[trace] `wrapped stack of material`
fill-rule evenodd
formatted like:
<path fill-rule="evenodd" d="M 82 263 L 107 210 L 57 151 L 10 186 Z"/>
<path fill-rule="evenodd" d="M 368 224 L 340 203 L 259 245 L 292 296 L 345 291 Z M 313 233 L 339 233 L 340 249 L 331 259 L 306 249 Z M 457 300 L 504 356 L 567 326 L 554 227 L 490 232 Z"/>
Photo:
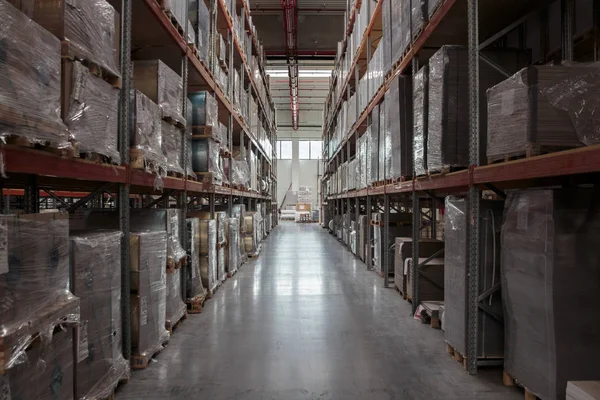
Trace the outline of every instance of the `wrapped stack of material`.
<path fill-rule="evenodd" d="M 207 289 L 209 294 L 212 294 L 217 287 L 218 283 L 217 234 L 217 221 L 213 220 L 199 220 L 199 228 L 200 234 L 198 238 L 198 242 L 200 251 L 200 265 L 201 277 L 203 286 Z"/>
<path fill-rule="evenodd" d="M 439 172 L 457 167 L 469 167 L 469 98 L 463 94 L 468 92 L 468 52 L 466 47 L 456 46 L 444 46 L 430 59 L 429 69 L 428 123 L 426 136 L 427 150 L 426 162 L 429 172 Z M 487 109 L 484 94 L 486 89 L 502 81 L 505 77 L 499 70 L 485 62 L 480 62 L 480 96 L 479 111 L 481 118 L 481 129 L 484 133 L 487 129 Z M 485 141 L 481 140 L 481 155 L 485 154 Z"/>
<path fill-rule="evenodd" d="M 184 139 L 187 143 L 187 147 L 185 165 L 185 171 L 187 176 L 190 177 L 197 178 L 195 173 L 193 171 L 192 157 L 193 139 L 193 122 L 192 115 L 193 109 L 192 102 L 188 99 L 186 99 L 186 127 L 184 135 Z"/>
<path fill-rule="evenodd" d="M 244 219 L 245 233 L 243 238 L 244 244 L 245 253 L 251 255 L 255 253 L 257 249 L 256 248 L 257 244 L 255 240 L 254 230 L 255 224 L 255 213 L 251 212 L 247 212 Z"/>
<path fill-rule="evenodd" d="M 376 105 L 373 109 L 371 116 L 371 121 L 370 132 L 371 136 L 370 145 L 370 155 L 368 159 L 371 164 L 370 169 L 369 186 L 379 181 L 379 171 L 380 163 L 379 154 L 380 148 L 379 144 L 380 138 L 380 116 L 379 105 Z"/>
<path fill-rule="evenodd" d="M 244 204 L 234 204 L 232 207 L 232 218 L 237 218 L 240 224 L 240 231 L 241 233 L 245 233 L 245 225 L 246 209 L 246 205 Z"/>
<path fill-rule="evenodd" d="M 213 129 L 218 128 L 219 124 L 218 115 L 218 105 L 217 101 L 213 95 L 205 91 L 188 94 L 188 97 L 192 104 L 193 135 L 202 135 L 211 136 L 211 132 L 208 132 L 208 127 Z M 212 139 L 218 139 L 215 135 Z"/>
<path fill-rule="evenodd" d="M 412 78 L 409 76 L 399 75 L 391 82 L 390 87 L 386 95 L 385 108 L 386 106 L 385 121 L 385 128 L 391 139 L 391 165 L 390 169 L 391 179 L 411 178 L 413 171 L 413 153 L 412 149 L 413 141 L 413 101 Z"/>
<path fill-rule="evenodd" d="M 223 183 L 223 175 L 222 160 L 220 156 L 220 144 L 212 139 L 208 138 L 196 139 L 193 140 L 192 147 L 192 165 L 193 171 L 199 176 L 203 176 L 204 183 L 219 185 Z"/>
<path fill-rule="evenodd" d="M 429 68 L 426 64 L 413 78 L 413 110 L 414 114 L 413 145 L 413 151 L 414 169 L 416 176 L 421 176 L 427 174 L 427 143 L 429 104 Z"/>
<path fill-rule="evenodd" d="M 238 218 L 228 218 L 228 256 L 226 272 L 229 274 L 233 274 L 237 271 L 241 264 L 240 249 L 240 223 Z"/>
<path fill-rule="evenodd" d="M 107 0 L 90 0 L 76 3 L 66 0 L 45 1 L 41 0 L 32 1 L 8 0 L 14 5 L 43 27 L 65 42 L 62 49 L 63 55 L 79 60 L 86 60 L 103 68 L 116 77 L 120 76 L 118 57 L 120 46 L 120 16 Z"/>
<path fill-rule="evenodd" d="M 183 81 L 180 75 L 176 72 L 172 70 L 160 60 L 133 61 L 133 84 L 134 88 L 142 92 L 160 107 L 161 113 L 161 118 L 183 127 L 185 126 L 186 121 L 183 115 Z"/>
<path fill-rule="evenodd" d="M 210 14 L 205 2 L 202 0 L 189 0 L 189 18 L 196 35 L 196 43 L 200 60 L 204 62 L 207 66 L 209 63 L 210 45 Z"/>
<path fill-rule="evenodd" d="M 567 385 L 566 400 L 596 400 L 600 399 L 600 381 L 569 381 Z"/>
<path fill-rule="evenodd" d="M 108 398 L 121 380 L 129 378 L 130 372 L 129 364 L 122 355 L 121 292 L 121 243 L 122 233 L 118 231 L 81 231 L 70 235 L 70 259 L 72 275 L 71 287 L 74 294 L 79 297 L 81 306 L 81 321 L 77 336 L 75 377 L 76 399 L 95 399 Z"/>
<path fill-rule="evenodd" d="M 133 120 L 130 127 L 130 156 L 131 154 L 130 164 L 132 168 L 143 169 L 150 171 L 158 171 L 162 174 L 166 174 L 167 164 L 167 160 L 162 149 L 162 132 L 160 107 L 142 93 L 136 90 L 132 90 L 130 94 L 132 117 Z"/>
<path fill-rule="evenodd" d="M 146 367 L 153 354 L 161 350 L 165 342 L 169 341 L 170 335 L 165 326 L 166 320 L 166 278 L 167 238 L 166 232 L 136 232 L 131 234 L 130 239 L 131 308 L 132 360 L 132 368 L 142 368 Z"/>
<path fill-rule="evenodd" d="M 370 229 L 370 221 L 368 221 L 366 215 L 360 215 L 358 223 L 358 255 L 361 260 L 365 261 L 366 253 L 367 230 Z"/>
<path fill-rule="evenodd" d="M 166 312 L 165 327 L 171 332 L 173 328 L 186 314 L 187 306 L 184 301 L 181 280 L 182 270 L 176 270 L 171 272 L 167 273 L 166 280 Z"/>
<path fill-rule="evenodd" d="M 502 294 L 500 290 L 500 235 L 504 205 L 502 201 L 483 200 L 480 205 L 479 282 L 479 295 L 491 292 L 484 300 L 487 310 L 479 309 L 478 318 L 478 357 L 487 359 L 502 358 L 504 354 L 504 325 L 502 321 L 503 310 L 502 305 Z M 445 340 L 458 352 L 463 355 L 467 355 L 467 286 L 467 248 L 465 244 L 467 240 L 467 205 L 465 199 L 447 197 L 446 201 L 445 214 L 445 250 L 444 254 L 445 272 L 444 284 L 445 326 Z"/>
<path fill-rule="evenodd" d="M 386 127 L 385 121 L 386 116 L 387 100 L 384 100 L 379 107 L 379 156 L 378 177 L 378 181 L 381 182 L 387 179 L 391 179 L 392 149 L 392 136 L 390 131 Z"/>
<path fill-rule="evenodd" d="M 3 72 L 0 76 L 0 135 L 5 139 L 11 136 L 19 136 L 34 143 L 48 143 L 57 148 L 66 148 L 70 146 L 68 131 L 61 118 L 61 45 L 59 40 L 5 1 L 0 1 L 0 17 L 3 22 L 0 34 L 4 56 L 0 58 L 0 68 Z"/>
<path fill-rule="evenodd" d="M 600 279 L 600 252 L 598 245 L 600 226 L 599 191 L 591 189 L 531 190 L 510 192 L 506 202 L 502 231 L 501 278 L 505 328 L 505 371 L 538 397 L 547 400 L 564 399 L 568 381 L 600 380 L 597 360 L 600 355 L 600 344 L 596 338 L 600 336 L 600 320 L 596 306 L 600 301 L 598 286 Z"/>
<path fill-rule="evenodd" d="M 168 15 L 172 16 L 181 27 L 184 27 L 187 13 L 187 0 L 162 0 L 161 4 L 164 11 L 166 11 Z"/>
<path fill-rule="evenodd" d="M 162 151 L 167 161 L 167 171 L 173 173 L 184 175 L 182 159 L 181 160 L 182 152 L 183 131 L 178 127 L 164 120 L 161 121 Z"/>
<path fill-rule="evenodd" d="M 189 301 L 199 297 L 204 297 L 206 293 L 202 283 L 200 265 L 200 220 L 197 218 L 187 218 L 187 230 L 188 238 L 187 242 L 188 246 L 187 252 L 189 261 L 188 276 L 188 291 L 187 296 Z"/>
<path fill-rule="evenodd" d="M 113 163 L 120 164 L 120 156 L 117 143 L 118 135 L 117 129 L 118 125 L 118 109 L 119 89 L 114 87 L 100 78 L 90 73 L 89 69 L 79 62 L 63 61 L 63 101 L 62 110 L 64 120 L 69 130 L 71 137 L 77 151 L 83 153 L 96 153 L 110 158 Z"/>
<path fill-rule="evenodd" d="M 7 261 L 0 272 L 0 302 L 4 305 L 0 318 L 0 337 L 3 355 L 0 365 L 3 376 L 4 394 L 9 388 L 12 398 L 68 400 L 73 398 L 73 355 L 72 327 L 80 321 L 80 301 L 69 290 L 69 227 L 67 215 L 58 213 L 1 216 L 0 232 L 4 238 L 4 257 Z M 55 367 L 51 369 L 46 367 L 46 361 Z"/>
<path fill-rule="evenodd" d="M 354 255 L 358 255 L 358 241 L 357 226 L 355 221 L 350 221 L 349 235 L 350 249 Z"/>
<path fill-rule="evenodd" d="M 413 246 L 412 237 L 396 237 L 395 242 L 394 271 L 395 269 L 394 278 L 395 285 L 403 296 L 406 297 L 408 293 L 407 283 L 408 267 L 408 259 L 412 259 Z M 444 242 L 430 239 L 421 239 L 419 242 L 419 257 L 426 259 L 432 256 L 437 252 L 444 248 Z"/>
<path fill-rule="evenodd" d="M 247 161 L 243 160 L 231 159 L 232 177 L 231 182 L 233 184 L 245 188 L 249 188 L 251 179 L 250 174 L 250 167 Z"/>
<path fill-rule="evenodd" d="M 227 278 L 226 254 L 227 250 L 227 241 L 228 237 L 227 222 L 228 217 L 226 212 L 215 212 L 215 218 L 217 221 L 217 237 L 218 259 L 217 278 L 220 282 L 224 282 Z"/>
<path fill-rule="evenodd" d="M 600 143 L 600 134 L 595 114 L 598 103 L 598 87 L 600 80 L 597 63 L 553 66 L 532 66 L 522 70 L 512 77 L 488 90 L 488 124 L 487 155 L 490 162 L 523 155 L 532 156 L 553 151 Z"/>

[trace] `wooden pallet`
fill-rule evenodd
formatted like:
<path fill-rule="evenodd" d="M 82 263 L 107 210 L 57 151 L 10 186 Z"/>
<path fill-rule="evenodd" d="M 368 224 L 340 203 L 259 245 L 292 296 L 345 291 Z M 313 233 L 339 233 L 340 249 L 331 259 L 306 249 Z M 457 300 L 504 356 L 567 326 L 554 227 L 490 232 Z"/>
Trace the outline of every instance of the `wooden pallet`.
<path fill-rule="evenodd" d="M 171 11 L 165 9 L 165 0 L 158 0 L 159 5 L 160 5 L 163 12 L 167 17 L 170 21 L 172 25 L 176 28 L 180 35 L 185 38 L 186 37 L 184 28 L 181 25 L 177 20 Z"/>
<path fill-rule="evenodd" d="M 182 308 L 183 312 L 182 311 L 181 315 L 176 316 L 174 320 L 167 320 L 165 323 L 165 327 L 170 334 L 172 334 L 175 329 L 179 327 L 184 320 L 187 319 L 187 309 Z"/>
<path fill-rule="evenodd" d="M 388 179 L 386 180 L 375 182 L 371 185 L 374 187 L 379 187 L 386 186 L 393 183 L 393 181 L 392 179 Z"/>
<path fill-rule="evenodd" d="M 215 174 L 211 172 L 202 172 L 194 171 L 194 172 L 197 176 L 198 182 L 200 182 L 206 185 L 218 185 L 222 184 L 217 178 Z"/>
<path fill-rule="evenodd" d="M 163 115 L 162 118 L 163 121 L 167 122 L 172 125 L 176 126 L 177 128 L 182 129 L 186 128 L 186 124 L 183 122 L 172 117 L 173 116 Z"/>
<path fill-rule="evenodd" d="M 114 88 L 122 89 L 122 79 L 117 71 L 112 71 L 108 68 L 92 61 L 86 56 L 80 53 L 76 46 L 74 46 L 67 40 L 61 40 L 61 53 L 63 62 L 73 61 L 77 61 L 84 65 L 89 70 L 91 74 L 96 76 L 102 79 Z"/>
<path fill-rule="evenodd" d="M 543 146 L 532 143 L 528 143 L 525 147 L 525 149 L 501 155 L 494 155 L 492 156 L 488 155 L 488 164 L 500 163 L 522 159 L 529 158 L 546 154 L 558 152 L 562 151 L 573 150 L 573 147 L 553 146 Z"/>
<path fill-rule="evenodd" d="M 154 163 L 146 158 L 142 150 L 138 149 L 130 149 L 130 168 L 148 171 L 152 173 L 159 173 L 159 167 Z"/>
<path fill-rule="evenodd" d="M 221 137 L 215 135 L 214 127 L 210 126 L 203 125 L 199 126 L 192 126 L 192 139 L 213 139 L 216 143 L 221 143 Z"/>
<path fill-rule="evenodd" d="M 148 355 L 132 354 L 130 359 L 132 369 L 143 369 L 147 368 L 152 358 L 153 358 L 162 352 L 165 347 L 168 343 L 170 339 L 166 339 L 152 354 Z"/>
<path fill-rule="evenodd" d="M 75 158 L 79 158 L 81 160 L 91 163 L 95 164 L 116 165 L 120 164 L 114 161 L 110 157 L 94 152 L 81 152 L 78 148 L 77 150 L 76 144 L 72 143 L 74 147 Z"/>
<path fill-rule="evenodd" d="M 207 294 L 202 294 L 190 299 L 187 300 L 188 313 L 191 314 L 198 314 L 202 312 L 203 306 L 207 298 Z"/>
<path fill-rule="evenodd" d="M 431 328 L 436 329 L 441 329 L 441 323 L 439 311 L 440 307 L 445 302 L 437 301 L 429 301 L 421 303 L 423 309 L 421 313 L 421 321 L 424 323 L 429 324 Z"/>
<path fill-rule="evenodd" d="M 186 260 L 187 259 L 183 258 L 182 259 L 175 263 L 174 260 L 167 260 L 167 273 L 169 274 L 173 274 L 186 264 Z"/>
<path fill-rule="evenodd" d="M 439 169 L 428 169 L 427 172 L 426 176 L 431 179 L 442 177 L 450 173 L 455 172 L 456 172 L 467 169 L 469 167 L 463 166 L 453 166 L 451 167 L 447 166 Z"/>
<path fill-rule="evenodd" d="M 6 144 L 13 146 L 33 149 L 42 151 L 48 153 L 52 154 L 61 158 L 67 159 L 71 159 L 76 157 L 75 151 L 72 147 L 68 148 L 59 148 L 53 143 L 49 141 L 34 141 L 26 137 L 13 135 L 9 135 L 5 140 Z M 0 110 L 0 119 L 3 115 L 2 110 Z"/>
<path fill-rule="evenodd" d="M 182 172 L 171 171 L 167 171 L 167 176 L 170 177 L 180 179 L 185 179 L 185 174 L 181 173 Z"/>
<path fill-rule="evenodd" d="M 456 361 L 461 364 L 466 371 L 467 368 L 467 358 L 459 352 L 453 347 L 450 344 L 446 343 L 446 350 L 449 355 Z"/>
<path fill-rule="evenodd" d="M 511 387 L 516 385 L 524 390 L 524 399 L 527 400 L 535 400 L 539 398 L 532 392 L 527 388 L 524 386 L 509 374 L 505 371 L 503 371 L 503 384 L 506 386 Z"/>
<path fill-rule="evenodd" d="M 408 226 L 412 225 L 412 222 L 404 221 L 388 221 L 389 226 Z M 378 226 L 383 227 L 384 225 L 384 221 L 376 221 L 372 220 L 370 223 L 371 226 Z"/>

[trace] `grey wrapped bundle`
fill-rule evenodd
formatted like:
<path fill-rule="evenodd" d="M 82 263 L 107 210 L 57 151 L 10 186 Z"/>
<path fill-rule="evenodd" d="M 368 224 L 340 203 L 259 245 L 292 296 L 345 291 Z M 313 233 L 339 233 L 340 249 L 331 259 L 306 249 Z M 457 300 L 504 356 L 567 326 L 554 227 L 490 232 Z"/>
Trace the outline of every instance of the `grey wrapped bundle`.
<path fill-rule="evenodd" d="M 399 75 L 391 83 L 386 98 L 388 98 L 385 103 L 386 111 L 386 130 L 390 132 L 391 144 L 391 164 L 390 169 L 391 179 L 397 179 L 411 177 L 413 172 L 413 121 L 412 108 L 413 100 L 412 77 Z"/>
<path fill-rule="evenodd" d="M 3 50 L 3 55 L 0 59 L 0 136 L 5 139 L 10 136 L 21 136 L 34 143 L 50 143 L 57 148 L 70 148 L 68 132 L 61 118 L 61 44 L 58 39 L 3 0 L 0 4 L 0 16 L 2 20 L 0 27 L 0 40 Z"/>
<path fill-rule="evenodd" d="M 200 267 L 202 283 L 205 288 L 211 293 L 216 289 L 218 282 L 218 274 L 217 237 L 217 222 L 214 220 L 200 220 L 199 223 L 200 234 L 199 238 L 200 258 Z"/>
<path fill-rule="evenodd" d="M 183 81 L 180 75 L 171 69 L 160 60 L 133 61 L 133 84 L 134 88 L 142 92 L 160 107 L 161 113 L 161 118 L 173 121 L 185 127 L 186 121 L 183 115 Z"/>
<path fill-rule="evenodd" d="M 140 154 L 140 158 L 136 160 L 133 156 L 131 163 L 134 168 L 140 168 L 152 171 L 157 170 L 164 173 L 167 167 L 167 161 L 162 149 L 162 132 L 160 108 L 149 98 L 139 91 L 133 89 L 130 93 L 131 107 L 132 112 L 131 117 L 133 120 L 130 127 L 130 145 L 132 149 L 132 155 Z"/>
<path fill-rule="evenodd" d="M 220 154 L 220 144 L 209 138 L 195 138 L 192 142 L 192 166 L 195 173 L 201 175 L 204 173 L 210 173 L 211 175 L 209 180 L 214 184 L 221 185 L 223 181 L 223 173 Z"/>
<path fill-rule="evenodd" d="M 428 165 L 427 154 L 428 115 L 429 95 L 429 68 L 426 64 L 413 78 L 413 102 L 414 122 L 413 138 L 414 170 L 416 176 L 421 176 L 427 174 L 427 163 Z"/>
<path fill-rule="evenodd" d="M 240 250 L 240 222 L 239 218 L 228 218 L 228 261 L 226 265 L 226 272 L 231 273 L 236 272 L 239 267 L 241 263 Z"/>
<path fill-rule="evenodd" d="M 551 66 L 533 66 L 522 70 L 510 78 L 489 89 L 487 93 L 488 103 L 488 120 L 487 155 L 490 162 L 521 155 L 531 156 L 551 151 L 579 147 L 584 144 L 593 144 L 598 142 L 600 136 L 595 114 L 597 99 L 597 87 L 599 82 L 598 63 Z"/>
<path fill-rule="evenodd" d="M 187 96 L 192 103 L 192 114 L 193 134 L 205 134 L 205 132 L 201 130 L 201 128 L 208 127 L 216 128 L 219 126 L 218 113 L 218 103 L 214 96 L 208 92 L 202 91 L 203 92 L 191 93 Z"/>
<path fill-rule="evenodd" d="M 480 225 L 479 242 L 480 253 L 479 260 L 479 295 L 493 290 L 492 294 L 482 299 L 486 311 L 480 308 L 478 314 L 478 349 L 477 358 L 500 359 L 504 356 L 504 325 L 502 321 L 503 310 L 502 305 L 502 295 L 500 289 L 500 235 L 504 203 L 500 201 L 483 200 L 480 205 L 479 227 Z M 466 243 L 467 237 L 467 200 L 459 198 L 447 197 L 445 211 L 445 244 L 444 261 L 445 265 L 444 292 L 444 301 L 445 309 L 444 320 L 445 340 L 462 355 L 467 355 L 467 333 L 466 329 L 467 309 L 467 265 L 468 259 Z"/>
<path fill-rule="evenodd" d="M 167 171 L 184 175 L 181 156 L 182 156 L 182 149 L 183 133 L 181 129 L 164 120 L 161 123 L 162 151 L 167 161 Z"/>
<path fill-rule="evenodd" d="M 161 349 L 170 336 L 165 327 L 166 321 L 166 280 L 167 236 L 165 231 L 157 232 L 133 232 L 130 238 L 131 302 L 131 317 L 132 351 L 134 355 L 148 358 Z"/>
<path fill-rule="evenodd" d="M 371 116 L 371 125 L 370 129 L 371 139 L 370 141 L 371 145 L 371 150 L 369 154 L 370 171 L 369 182 L 369 187 L 374 183 L 379 181 L 379 173 L 380 161 L 379 157 L 380 145 L 380 118 L 379 105 L 374 107 Z"/>
<path fill-rule="evenodd" d="M 205 295 L 205 290 L 202 284 L 200 265 L 200 220 L 197 218 L 189 218 L 185 221 L 187 222 L 188 246 L 188 250 L 187 248 L 189 262 L 188 273 L 188 288 L 187 292 L 188 300 L 194 299 L 196 297 Z"/>
<path fill-rule="evenodd" d="M 173 272 L 166 275 L 166 314 L 165 321 L 167 329 L 172 329 L 175 324 L 186 314 L 187 306 L 184 301 L 182 295 L 181 270 L 176 270 Z"/>
<path fill-rule="evenodd" d="M 121 245 L 122 233 L 118 231 L 81 231 L 70 235 L 70 259 L 72 275 L 71 287 L 74 294 L 80 298 L 81 320 L 75 345 L 77 359 L 75 372 L 76 390 L 76 398 L 89 400 L 106 398 L 110 396 L 120 380 L 128 378 L 130 373 L 129 363 L 122 356 L 121 291 Z"/>
<path fill-rule="evenodd" d="M 209 62 L 209 56 L 211 43 L 210 42 L 210 13 L 204 1 L 202 0 L 189 0 L 189 17 L 193 28 L 196 34 L 196 42 L 200 60 L 204 61 L 207 66 Z"/>
<path fill-rule="evenodd" d="M 600 193 L 595 189 L 562 189 L 532 190 L 510 192 L 506 202 L 504 223 L 502 229 L 502 261 L 501 278 L 505 328 L 505 370 L 535 395 L 545 400 L 564 399 L 567 382 L 573 380 L 600 380 L 597 362 L 600 352 L 600 322 L 597 311 L 600 295 L 597 284 L 600 280 L 600 252 L 597 247 L 600 233 Z"/>

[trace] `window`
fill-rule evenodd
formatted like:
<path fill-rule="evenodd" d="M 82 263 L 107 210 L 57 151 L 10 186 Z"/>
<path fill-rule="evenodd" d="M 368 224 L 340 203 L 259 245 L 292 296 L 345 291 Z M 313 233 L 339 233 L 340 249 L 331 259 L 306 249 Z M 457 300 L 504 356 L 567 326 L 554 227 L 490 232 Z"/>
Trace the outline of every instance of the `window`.
<path fill-rule="evenodd" d="M 310 155 L 311 146 L 310 145 L 311 141 L 299 141 L 299 159 L 302 160 L 307 160 L 311 158 Z"/>
<path fill-rule="evenodd" d="M 292 141 L 278 141 L 277 144 L 277 149 L 278 159 L 283 160 L 291 160 L 292 158 Z"/>
<path fill-rule="evenodd" d="M 321 159 L 322 158 L 323 146 L 323 142 L 321 141 L 311 141 L 310 144 L 310 159 L 313 160 Z"/>

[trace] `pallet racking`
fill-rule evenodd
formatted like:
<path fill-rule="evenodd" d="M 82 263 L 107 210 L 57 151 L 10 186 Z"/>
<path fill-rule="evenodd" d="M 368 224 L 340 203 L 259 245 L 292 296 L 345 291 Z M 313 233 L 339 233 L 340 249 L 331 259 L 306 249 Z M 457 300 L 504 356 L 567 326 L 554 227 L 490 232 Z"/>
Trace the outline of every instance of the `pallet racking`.
<path fill-rule="evenodd" d="M 327 184 L 342 163 L 350 160 L 357 153 L 358 141 L 370 124 L 372 111 L 381 103 L 395 76 L 415 74 L 434 52 L 430 51 L 445 45 L 463 45 L 469 48 L 469 131 L 470 167 L 464 170 L 396 181 L 385 181 L 378 185 L 359 190 L 329 192 L 324 203 L 328 216 L 340 216 L 346 213 L 364 214 L 369 221 L 373 212 L 383 212 L 383 244 L 388 242 L 390 222 L 389 218 L 391 209 L 413 212 L 413 260 L 418 258 L 418 242 L 423 228 L 430 227 L 432 238 L 438 238 L 437 226 L 438 210 L 443 209 L 443 197 L 450 193 L 464 193 L 468 200 L 468 221 L 477 220 L 482 193 L 485 189 L 503 198 L 506 189 L 582 183 L 592 183 L 600 170 L 600 145 L 596 145 L 488 165 L 480 165 L 479 144 L 486 134 L 480 130 L 479 101 L 479 75 L 480 51 L 494 44 L 498 45 L 507 34 L 517 32 L 523 48 L 523 26 L 530 16 L 538 12 L 546 16 L 546 23 L 540 22 L 542 55 L 539 64 L 551 61 L 571 61 L 578 58 L 597 61 L 600 47 L 598 37 L 600 1 L 589 2 L 593 9 L 593 27 L 578 38 L 574 38 L 575 0 L 560 0 L 561 48 L 553 52 L 549 47 L 548 9 L 553 0 L 518 0 L 485 2 L 474 0 L 441 0 L 437 9 L 419 32 L 411 32 L 412 41 L 400 59 L 392 60 L 392 70 L 385 77 L 384 82 L 373 94 L 366 108 L 360 112 L 356 121 L 345 133 L 337 147 L 330 146 L 334 137 L 335 121 L 344 100 L 358 91 L 358 82 L 368 71 L 368 64 L 381 39 L 379 30 L 382 25 L 382 7 L 390 0 L 379 0 L 352 63 L 347 77 L 342 83 L 339 98 L 335 98 L 335 86 L 342 77 L 334 73 L 327 99 L 323 130 L 325 170 L 322 191 L 327 194 Z M 479 249 L 479 224 L 470 223 L 467 230 L 468 268 L 468 299 L 467 304 L 468 340 L 465 366 L 469 373 L 476 374 L 478 367 L 487 365 L 486 360 L 477 360 L 477 317 L 481 301 L 478 289 Z M 350 12 L 342 49 L 346 49 L 346 44 L 354 26 L 362 0 L 356 0 Z M 387 273 L 394 269 L 389 252 L 385 251 L 383 269 L 384 287 L 391 285 Z M 418 272 L 413 281 L 413 313 L 419 305 Z M 367 245 L 367 268 L 372 270 L 372 247 Z M 367 242 L 371 243 L 371 231 L 367 230 Z"/>

